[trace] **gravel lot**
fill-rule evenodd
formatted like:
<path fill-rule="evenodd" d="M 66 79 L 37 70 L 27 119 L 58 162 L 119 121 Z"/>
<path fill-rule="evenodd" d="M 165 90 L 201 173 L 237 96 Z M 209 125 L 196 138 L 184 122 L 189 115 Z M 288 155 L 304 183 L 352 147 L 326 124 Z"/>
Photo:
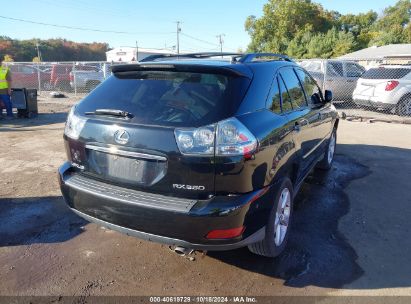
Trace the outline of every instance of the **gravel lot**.
<path fill-rule="evenodd" d="M 169 251 L 167 247 L 133 238 L 89 224 L 69 211 L 60 195 L 56 175 L 57 168 L 65 159 L 62 136 L 67 111 L 79 98 L 52 99 L 42 96 L 39 102 L 39 118 L 28 120 L 0 121 L 0 295 L 42 295 L 87 297 L 93 295 L 286 295 L 411 295 L 411 244 L 409 237 L 411 230 L 411 125 L 341 121 L 340 125 L 337 156 L 333 170 L 327 174 L 313 173 L 304 185 L 297 199 L 295 218 L 289 245 L 285 254 L 274 260 L 254 256 L 245 249 L 196 256 L 196 260 L 192 262 Z"/>

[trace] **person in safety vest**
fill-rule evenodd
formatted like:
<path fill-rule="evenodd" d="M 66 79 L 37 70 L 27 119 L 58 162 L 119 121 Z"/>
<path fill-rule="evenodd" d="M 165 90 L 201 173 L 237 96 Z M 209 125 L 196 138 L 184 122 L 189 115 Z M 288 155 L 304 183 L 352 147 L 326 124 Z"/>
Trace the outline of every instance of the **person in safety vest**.
<path fill-rule="evenodd" d="M 11 95 L 11 73 L 9 68 L 5 66 L 3 66 L 3 62 L 1 63 L 0 72 L 0 99 L 3 103 L 6 109 L 7 114 L 7 118 L 13 118 L 12 105 L 10 97 Z M 0 116 L 2 115 L 3 109 L 0 109 Z"/>

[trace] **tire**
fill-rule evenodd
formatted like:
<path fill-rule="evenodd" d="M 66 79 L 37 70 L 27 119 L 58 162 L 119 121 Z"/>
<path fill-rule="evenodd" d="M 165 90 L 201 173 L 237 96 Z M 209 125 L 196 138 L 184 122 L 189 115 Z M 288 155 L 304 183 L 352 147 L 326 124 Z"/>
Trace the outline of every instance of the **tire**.
<path fill-rule="evenodd" d="M 335 151 L 337 143 L 337 138 L 336 129 L 334 129 L 328 141 L 327 147 L 323 158 L 316 166 L 318 169 L 325 170 L 330 170 L 334 159 Z"/>
<path fill-rule="evenodd" d="M 411 116 L 411 97 L 407 97 L 400 100 L 396 107 L 396 114 L 400 116 Z"/>
<path fill-rule="evenodd" d="M 293 188 L 290 179 L 286 178 L 282 181 L 281 185 L 275 195 L 273 208 L 272 208 L 268 222 L 265 229 L 265 237 L 262 241 L 249 245 L 248 248 L 252 253 L 262 256 L 274 258 L 282 253 L 286 246 L 289 234 L 293 209 Z"/>

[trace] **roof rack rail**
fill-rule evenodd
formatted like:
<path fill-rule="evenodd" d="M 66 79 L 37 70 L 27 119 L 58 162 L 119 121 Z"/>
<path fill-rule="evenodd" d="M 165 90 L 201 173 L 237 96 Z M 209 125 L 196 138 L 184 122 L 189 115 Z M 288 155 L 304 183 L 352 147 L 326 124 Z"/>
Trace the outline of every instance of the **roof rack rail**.
<path fill-rule="evenodd" d="M 205 58 L 230 56 L 239 57 L 243 56 L 243 54 L 227 52 L 201 52 L 203 53 L 199 53 L 177 54 L 159 54 L 151 55 L 139 61 L 140 62 L 146 62 L 155 61 L 159 59 L 173 58 L 196 59 L 200 59 Z"/>
<path fill-rule="evenodd" d="M 287 56 L 279 54 L 273 53 L 252 53 L 248 54 L 245 54 L 239 61 L 239 62 L 244 63 L 248 63 L 253 61 L 254 59 L 262 57 L 275 57 L 281 60 L 287 61 L 290 62 L 294 62 L 292 59 Z"/>

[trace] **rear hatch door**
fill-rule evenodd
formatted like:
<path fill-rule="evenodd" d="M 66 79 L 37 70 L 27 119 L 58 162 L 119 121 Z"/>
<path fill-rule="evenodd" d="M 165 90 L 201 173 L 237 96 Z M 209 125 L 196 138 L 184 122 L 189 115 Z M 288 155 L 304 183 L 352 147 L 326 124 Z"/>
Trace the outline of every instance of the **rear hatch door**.
<path fill-rule="evenodd" d="M 198 156 L 183 155 L 178 148 L 175 137 L 174 129 L 195 128 L 212 124 L 233 115 L 244 96 L 250 82 L 249 78 L 227 69 L 196 66 L 192 67 L 185 65 L 179 66 L 169 65 L 155 65 L 146 67 L 136 66 L 122 66 L 120 70 L 113 69 L 114 74 L 77 105 L 75 111 L 77 115 L 87 120 L 78 140 L 68 140 L 67 149 L 70 159 L 76 159 L 75 152 L 79 152 L 77 156 L 83 174 L 102 181 L 149 192 L 158 193 L 190 198 L 206 198 L 214 194 L 214 155 Z M 124 112 L 122 115 L 109 115 L 111 110 Z"/>

